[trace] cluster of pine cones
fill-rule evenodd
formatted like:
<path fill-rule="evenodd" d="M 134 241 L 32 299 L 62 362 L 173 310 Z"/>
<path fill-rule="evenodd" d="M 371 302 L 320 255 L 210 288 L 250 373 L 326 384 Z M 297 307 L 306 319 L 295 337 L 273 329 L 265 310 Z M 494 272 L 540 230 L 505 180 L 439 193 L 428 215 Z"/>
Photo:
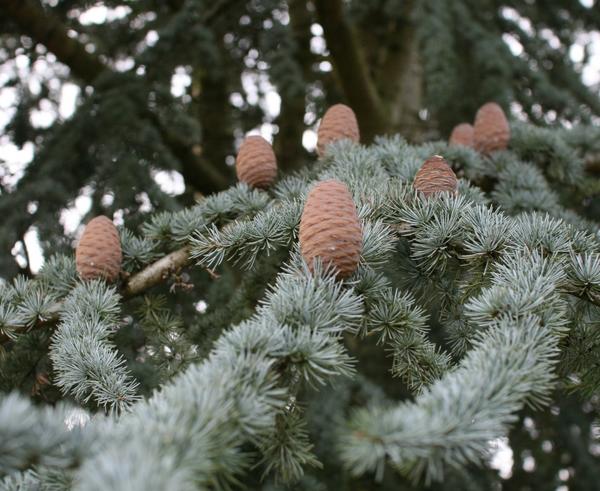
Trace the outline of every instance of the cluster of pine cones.
<path fill-rule="evenodd" d="M 461 145 L 473 148 L 484 155 L 488 155 L 495 151 L 507 149 L 510 138 L 510 129 L 508 121 L 501 107 L 497 104 L 493 102 L 488 102 L 481 107 L 477 112 L 474 124 L 464 123 L 458 125 L 453 129 L 449 141 L 451 145 Z"/>
<path fill-rule="evenodd" d="M 355 206 L 348 187 L 342 182 L 335 180 L 328 180 L 316 184 L 308 194 L 301 219 L 299 240 L 303 258 L 311 270 L 317 257 L 323 263 L 334 267 L 339 278 L 349 277 L 358 267 L 362 250 L 362 233 Z M 454 129 L 450 141 L 452 145 L 460 144 L 472 147 L 485 155 L 507 147 L 510 136 L 509 124 L 500 106 L 495 103 L 487 103 L 481 107 L 477 113 L 474 126 L 467 124 L 461 124 Z M 413 184 L 414 189 L 424 197 L 442 193 L 456 194 L 458 190 L 458 181 L 456 175 L 442 156 L 434 155 L 425 162 L 416 174 Z M 351 108 L 339 104 L 330 108 L 325 114 L 319 127 L 317 149 L 318 155 L 323 156 L 327 145 L 336 140 L 347 139 L 359 142 L 359 131 L 356 118 Z"/>
<path fill-rule="evenodd" d="M 315 261 L 320 261 L 324 267 L 333 267 L 338 277 L 343 278 L 350 276 L 358 267 L 362 250 L 362 231 L 355 204 L 347 185 L 337 179 L 318 182 L 308 193 L 300 223 L 299 240 L 302 255 L 309 268 L 313 269 Z M 122 255 L 118 231 L 110 219 L 100 215 L 88 223 L 76 249 L 76 264 L 79 275 L 85 280 L 101 278 L 112 283 L 117 280 L 121 271 Z M 510 137 L 509 124 L 500 106 L 491 102 L 482 106 L 477 113 L 474 125 L 464 123 L 455 127 L 450 138 L 450 144 L 472 147 L 484 155 L 507 148 Z M 271 145 L 263 137 L 253 135 L 245 138 L 237 154 L 235 167 L 238 179 L 254 188 L 267 189 L 274 183 L 277 177 L 277 161 Z M 360 135 L 357 119 L 352 109 L 344 104 L 336 104 L 328 109 L 322 119 L 318 129 L 317 154 L 322 157 L 330 143 L 345 139 L 359 143 Z M 436 155 L 428 159 L 418 171 L 413 182 L 414 189 L 424 197 L 442 193 L 456 194 L 458 190 L 458 181 L 454 172 L 443 157 Z"/>

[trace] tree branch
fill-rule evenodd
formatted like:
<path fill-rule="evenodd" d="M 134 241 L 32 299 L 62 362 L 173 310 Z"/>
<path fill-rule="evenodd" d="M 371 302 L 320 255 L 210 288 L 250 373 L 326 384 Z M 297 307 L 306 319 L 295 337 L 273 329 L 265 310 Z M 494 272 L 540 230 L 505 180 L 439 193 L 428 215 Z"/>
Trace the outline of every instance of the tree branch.
<path fill-rule="evenodd" d="M 128 299 L 144 293 L 151 288 L 164 281 L 173 273 L 178 270 L 189 265 L 192 262 L 189 256 L 190 248 L 186 246 L 182 248 L 172 252 L 138 272 L 132 275 L 121 287 L 119 292 L 124 299 Z M 58 321 L 62 310 L 63 301 L 59 301 L 50 307 L 47 312 L 47 316 L 42 320 L 38 321 L 34 326 L 28 329 L 37 329 L 54 324 Z M 0 344 L 11 340 L 7 337 L 0 334 Z M 18 327 L 21 332 L 24 328 Z"/>
<path fill-rule="evenodd" d="M 146 291 L 152 287 L 164 281 L 167 276 L 181 268 L 187 266 L 190 262 L 189 254 L 191 250 L 186 246 L 167 255 L 137 273 L 132 275 L 121 290 L 121 293 L 124 298 L 130 298 L 138 295 Z"/>
<path fill-rule="evenodd" d="M 240 0 L 221 0 L 214 2 L 212 8 L 208 9 L 203 17 L 204 23 L 209 24 L 222 14 L 226 12 L 226 10 L 234 4 Z"/>
<path fill-rule="evenodd" d="M 186 183 L 202 193 L 207 194 L 224 189 L 231 184 L 231 176 L 222 171 L 218 166 L 214 166 L 211 162 L 202 157 L 202 147 L 190 146 L 180 141 L 178 135 L 161 124 L 155 114 L 148 110 L 147 114 L 153 120 L 161 135 L 162 139 L 182 165 L 182 173 Z M 229 170 L 226 166 L 224 170 Z"/>
<path fill-rule="evenodd" d="M 346 21 L 344 17 L 343 0 L 315 0 L 315 6 L 319 21 L 324 29 L 326 42 L 343 91 L 349 103 L 357 115 L 362 137 L 367 142 L 372 140 L 374 136 L 384 133 L 388 130 L 388 124 L 375 86 L 369 74 L 368 67 L 356 35 Z"/>
<path fill-rule="evenodd" d="M 69 66 L 74 76 L 89 84 L 93 82 L 102 71 L 111 71 L 98 56 L 88 52 L 80 42 L 68 36 L 68 29 L 55 14 L 44 9 L 37 0 L 0 0 L 0 6 L 17 24 L 22 30 L 36 41 L 46 46 L 57 58 L 61 62 Z M 230 176 L 201 157 L 196 150 L 183 143 L 171 132 L 161 124 L 157 117 L 152 117 L 152 122 L 159 130 L 164 141 L 176 157 L 181 161 L 185 181 L 201 192 L 207 194 L 227 187 L 231 182 Z M 233 0 L 225 0 L 218 3 L 208 11 L 205 17 L 206 22 L 213 21 Z"/>

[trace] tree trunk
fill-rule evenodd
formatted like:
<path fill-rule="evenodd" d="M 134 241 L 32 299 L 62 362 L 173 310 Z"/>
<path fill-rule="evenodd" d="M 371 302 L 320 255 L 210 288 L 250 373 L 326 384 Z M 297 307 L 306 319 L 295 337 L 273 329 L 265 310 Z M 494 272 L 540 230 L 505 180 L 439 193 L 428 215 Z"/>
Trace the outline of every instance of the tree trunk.
<path fill-rule="evenodd" d="M 396 27 L 397 33 L 388 52 L 387 60 L 379 74 L 381 79 L 376 81 L 382 101 L 389 101 L 389 105 L 385 105 L 388 122 L 388 133 L 399 133 L 406 138 L 413 141 L 422 139 L 425 126 L 419 114 L 423 104 L 423 72 L 420 57 L 419 44 L 415 26 L 412 20 L 412 15 L 414 8 L 414 0 L 403 3 L 403 20 L 400 25 Z"/>
<path fill-rule="evenodd" d="M 416 1 L 410 0 L 402 3 L 401 21 L 391 20 L 386 36 L 376 35 L 369 30 L 373 20 L 370 16 L 363 26 L 350 26 L 344 15 L 342 0 L 315 0 L 316 11 L 325 31 L 325 38 L 340 85 L 348 102 L 357 115 L 361 132 L 361 139 L 367 144 L 377 135 L 399 132 L 409 140 L 421 140 L 426 126 L 420 116 L 423 100 L 423 79 L 418 40 L 415 26 L 412 18 Z M 379 19 L 379 12 L 373 12 L 374 19 Z"/>
<path fill-rule="evenodd" d="M 353 26 L 350 26 L 344 16 L 343 0 L 315 0 L 315 6 L 318 18 L 324 29 L 325 39 L 329 50 L 339 83 L 349 104 L 356 114 L 361 132 L 361 139 L 366 142 L 370 142 L 375 136 L 386 132 L 389 127 L 389 123 L 387 119 L 374 83 L 370 76 L 366 60 Z"/>
<path fill-rule="evenodd" d="M 288 96 L 279 88 L 281 99 L 281 108 L 280 113 L 275 122 L 279 130 L 274 141 L 274 149 L 278 159 L 278 164 L 281 169 L 287 171 L 300 168 L 305 162 L 309 155 L 302 145 L 302 139 L 305 128 L 304 119 L 306 107 L 306 93 L 298 94 L 292 97 Z M 312 16 L 308 10 L 306 0 L 290 0 L 289 7 L 291 35 L 296 46 L 294 57 L 295 62 L 299 65 L 305 84 L 310 83 L 313 76 L 312 71 L 312 65 L 314 58 L 310 50 Z"/>

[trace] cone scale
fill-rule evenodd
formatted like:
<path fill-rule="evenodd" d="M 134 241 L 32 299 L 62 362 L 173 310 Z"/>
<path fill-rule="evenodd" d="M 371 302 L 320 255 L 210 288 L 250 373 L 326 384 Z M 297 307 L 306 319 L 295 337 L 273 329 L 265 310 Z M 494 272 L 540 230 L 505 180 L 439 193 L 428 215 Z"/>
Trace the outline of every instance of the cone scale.
<path fill-rule="evenodd" d="M 277 163 L 275 155 L 271 146 L 262 136 L 253 135 L 245 138 L 237 154 L 235 167 L 238 179 L 255 188 L 260 188 L 265 189 L 271 186 L 277 177 Z"/>
<path fill-rule="evenodd" d="M 82 279 L 87 280 L 102 278 L 109 282 L 113 282 L 117 280 L 121 271 L 122 255 L 119 233 L 111 220 L 104 216 L 98 216 L 91 220 L 86 226 L 76 249 L 76 269 Z"/>
<path fill-rule="evenodd" d="M 360 138 L 360 134 L 356 116 L 351 108 L 343 104 L 336 104 L 328 109 L 323 117 L 319 126 L 318 133 L 317 152 L 319 156 L 323 156 L 326 148 L 332 142 L 344 139 L 349 139 L 355 142 L 359 142 Z"/>
<path fill-rule="evenodd" d="M 351 195 L 346 185 L 338 180 L 327 180 L 319 183 L 309 192 L 301 218 L 299 236 L 300 246 L 302 255 L 309 268 L 313 270 L 315 259 L 319 258 L 324 266 L 333 266 L 337 272 L 338 278 L 345 278 L 351 275 L 358 266 L 362 249 L 362 232 L 356 209 Z"/>

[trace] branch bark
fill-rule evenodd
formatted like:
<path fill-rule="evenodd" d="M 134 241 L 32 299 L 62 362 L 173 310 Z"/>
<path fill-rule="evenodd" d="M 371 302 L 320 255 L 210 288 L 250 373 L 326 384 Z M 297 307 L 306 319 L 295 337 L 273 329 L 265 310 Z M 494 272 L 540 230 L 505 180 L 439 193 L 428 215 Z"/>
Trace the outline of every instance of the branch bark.
<path fill-rule="evenodd" d="M 356 34 L 344 17 L 343 0 L 315 0 L 314 4 L 319 20 L 323 27 L 327 46 L 331 54 L 332 61 L 339 78 L 339 82 L 348 101 L 356 114 L 363 139 L 367 142 L 371 141 L 376 135 L 385 133 L 388 129 L 388 123 L 378 93 L 369 73 L 368 67 Z"/>
<path fill-rule="evenodd" d="M 137 273 L 132 275 L 121 290 L 121 295 L 127 299 L 138 295 L 144 292 L 165 280 L 168 275 L 188 265 L 191 261 L 189 257 L 190 249 L 186 246 L 167 255 Z"/>

